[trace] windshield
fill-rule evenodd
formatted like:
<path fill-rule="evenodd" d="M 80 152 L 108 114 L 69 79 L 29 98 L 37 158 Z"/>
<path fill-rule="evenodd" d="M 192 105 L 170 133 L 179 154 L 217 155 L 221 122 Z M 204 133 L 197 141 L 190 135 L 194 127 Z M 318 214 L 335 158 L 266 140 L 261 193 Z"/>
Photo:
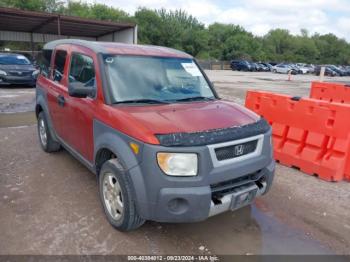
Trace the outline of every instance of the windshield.
<path fill-rule="evenodd" d="M 9 65 L 27 65 L 31 64 L 30 62 L 25 56 L 21 55 L 2 55 L 1 53 L 0 58 L 0 64 Z"/>
<path fill-rule="evenodd" d="M 139 101 L 148 102 L 152 101 L 167 102 L 174 102 L 180 100 L 189 101 L 193 98 L 206 99 L 210 99 L 215 98 L 213 93 L 209 85 L 199 69 L 192 59 L 155 57 L 130 56 L 120 55 L 116 56 L 110 55 L 105 55 L 104 60 L 107 76 L 111 87 L 112 99 L 113 103 L 132 101 Z"/>

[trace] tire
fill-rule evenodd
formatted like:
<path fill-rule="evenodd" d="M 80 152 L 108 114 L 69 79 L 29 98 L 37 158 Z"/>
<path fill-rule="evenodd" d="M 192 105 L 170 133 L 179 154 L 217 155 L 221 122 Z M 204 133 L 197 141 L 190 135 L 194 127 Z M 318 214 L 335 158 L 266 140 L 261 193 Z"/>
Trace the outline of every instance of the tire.
<path fill-rule="evenodd" d="M 277 73 L 277 70 L 275 69 L 272 70 L 273 73 Z"/>
<path fill-rule="evenodd" d="M 59 143 L 52 138 L 45 113 L 41 111 L 38 116 L 38 125 L 37 123 L 39 141 L 42 148 L 45 152 L 49 153 L 59 151 L 61 147 Z"/>
<path fill-rule="evenodd" d="M 107 219 L 113 227 L 120 231 L 129 231 L 137 229 L 144 224 L 145 220 L 140 217 L 137 211 L 134 194 L 134 191 L 130 179 L 125 172 L 124 169 L 117 159 L 111 159 L 104 163 L 99 174 L 99 196 Z"/>

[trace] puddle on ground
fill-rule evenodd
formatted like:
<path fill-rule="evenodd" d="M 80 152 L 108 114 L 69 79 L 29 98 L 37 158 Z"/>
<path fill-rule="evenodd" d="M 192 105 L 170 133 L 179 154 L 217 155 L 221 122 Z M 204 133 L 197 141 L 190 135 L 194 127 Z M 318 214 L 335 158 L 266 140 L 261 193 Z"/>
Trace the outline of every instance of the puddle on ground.
<path fill-rule="evenodd" d="M 12 127 L 27 126 L 31 125 L 36 124 L 36 119 L 35 112 L 22 112 L 18 113 L 0 113 L 0 128 L 7 127 Z"/>
<path fill-rule="evenodd" d="M 286 254 L 292 254 L 290 255 L 301 254 L 332 254 L 333 252 L 323 244 L 316 240 L 311 238 L 309 234 L 299 229 L 292 227 L 273 217 L 273 214 L 268 214 L 263 211 L 254 205 L 252 205 L 251 210 L 252 217 L 258 224 L 260 228 L 261 236 L 261 254 L 275 254 L 279 255 Z"/>
<path fill-rule="evenodd" d="M 166 235 L 174 237 L 178 239 L 186 239 L 190 236 L 194 244 L 199 247 L 203 246 L 208 253 L 215 254 L 250 254 L 254 255 L 263 254 L 277 255 L 286 254 L 295 255 L 318 254 L 334 254 L 331 250 L 322 243 L 312 238 L 305 232 L 298 228 L 293 227 L 277 219 L 272 213 L 261 209 L 254 204 L 232 212 L 227 212 L 213 217 L 203 222 L 188 224 L 163 225 L 163 229 Z"/>

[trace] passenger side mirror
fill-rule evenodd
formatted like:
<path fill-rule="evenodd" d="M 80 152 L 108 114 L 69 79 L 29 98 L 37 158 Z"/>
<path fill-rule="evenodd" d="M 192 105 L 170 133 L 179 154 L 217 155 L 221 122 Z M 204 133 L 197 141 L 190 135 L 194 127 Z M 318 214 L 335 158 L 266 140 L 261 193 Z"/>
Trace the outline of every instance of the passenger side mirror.
<path fill-rule="evenodd" d="M 68 90 L 68 92 L 70 96 L 79 98 L 94 97 L 95 95 L 95 89 L 94 85 L 87 85 L 83 83 L 79 82 L 71 82 L 73 83 L 69 83 Z"/>

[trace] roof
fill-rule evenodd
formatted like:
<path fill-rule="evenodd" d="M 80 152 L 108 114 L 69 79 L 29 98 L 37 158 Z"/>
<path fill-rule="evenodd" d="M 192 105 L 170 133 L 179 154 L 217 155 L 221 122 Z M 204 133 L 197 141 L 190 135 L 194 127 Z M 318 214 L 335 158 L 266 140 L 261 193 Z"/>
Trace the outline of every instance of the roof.
<path fill-rule="evenodd" d="M 75 39 L 63 39 L 59 40 L 52 41 L 44 45 L 43 49 L 47 49 L 51 50 L 60 45 L 67 44 L 73 44 L 82 46 L 90 49 L 97 53 L 111 54 L 132 55 L 154 56 L 169 57 L 188 58 L 192 58 L 192 56 L 184 52 L 174 49 L 166 47 L 157 46 L 149 45 L 142 45 L 128 44 L 112 42 L 104 42 L 90 41 Z"/>
<path fill-rule="evenodd" d="M 117 31 L 136 27 L 136 23 L 102 21 L 98 20 L 81 18 L 50 13 L 29 11 L 12 8 L 0 8 L 0 30 L 5 31 L 30 32 L 35 33 L 50 34 L 89 37 L 100 37 Z"/>

